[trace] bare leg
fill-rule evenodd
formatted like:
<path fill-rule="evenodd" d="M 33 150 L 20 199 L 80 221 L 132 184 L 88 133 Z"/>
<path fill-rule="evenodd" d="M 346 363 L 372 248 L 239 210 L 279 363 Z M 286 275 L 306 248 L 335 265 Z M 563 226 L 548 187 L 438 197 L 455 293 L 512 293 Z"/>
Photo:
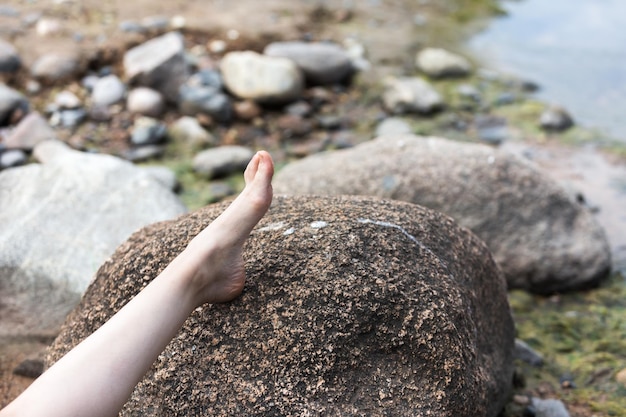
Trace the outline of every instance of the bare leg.
<path fill-rule="evenodd" d="M 85 416 L 94 417 L 117 416 L 136 385 L 195 308 L 207 302 L 223 302 L 231 300 L 241 293 L 245 280 L 244 264 L 241 257 L 243 244 L 253 228 L 267 211 L 272 199 L 271 179 L 273 174 L 273 162 L 267 152 L 258 152 L 245 171 L 246 187 L 225 212 L 193 239 L 186 249 L 156 278 L 103 326 L 77 346 L 40 377 L 19 397 L 0 412 L 0 417 L 19 416 L 43 416 L 50 417 Z"/>

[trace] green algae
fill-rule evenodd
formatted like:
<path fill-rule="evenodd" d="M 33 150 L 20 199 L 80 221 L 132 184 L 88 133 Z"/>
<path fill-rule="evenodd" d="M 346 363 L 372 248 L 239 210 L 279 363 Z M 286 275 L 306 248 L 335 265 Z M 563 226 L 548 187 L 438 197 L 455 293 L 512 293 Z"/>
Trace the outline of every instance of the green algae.
<path fill-rule="evenodd" d="M 532 295 L 518 290 L 510 291 L 510 303 L 517 329 L 517 337 L 527 343 L 544 357 L 545 364 L 540 369 L 518 361 L 518 371 L 526 382 L 525 386 L 517 389 L 515 393 L 537 395 L 537 388 L 546 383 L 551 387 L 550 395 L 562 399 L 566 404 L 587 408 L 598 416 L 626 416 L 626 387 L 615 380 L 615 374 L 626 367 L 626 281 L 622 275 L 614 274 L 610 279 L 598 288 L 589 291 L 545 297 Z M 511 417 L 521 415 L 510 405 L 507 416 Z M 570 381 L 566 386 L 562 380 Z"/>

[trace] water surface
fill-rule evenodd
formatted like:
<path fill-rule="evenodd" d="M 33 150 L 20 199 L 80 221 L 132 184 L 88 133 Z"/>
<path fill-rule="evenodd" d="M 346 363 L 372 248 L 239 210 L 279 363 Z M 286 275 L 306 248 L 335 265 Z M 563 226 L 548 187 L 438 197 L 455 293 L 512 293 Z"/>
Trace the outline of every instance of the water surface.
<path fill-rule="evenodd" d="M 537 82 L 541 87 L 538 97 L 552 103 L 560 104 L 567 108 L 580 125 L 595 128 L 626 143 L 626 0 L 523 0 L 503 2 L 508 15 L 494 20 L 487 29 L 470 40 L 469 48 L 488 66 L 510 74 Z"/>

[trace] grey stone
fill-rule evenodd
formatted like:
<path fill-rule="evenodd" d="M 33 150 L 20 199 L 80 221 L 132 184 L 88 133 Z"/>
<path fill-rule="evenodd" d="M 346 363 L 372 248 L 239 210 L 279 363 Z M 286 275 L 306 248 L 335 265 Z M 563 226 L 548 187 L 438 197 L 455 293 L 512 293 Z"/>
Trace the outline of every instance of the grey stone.
<path fill-rule="evenodd" d="M 130 142 L 134 145 L 140 146 L 147 145 L 153 145 L 163 143 L 166 139 L 167 128 L 165 124 L 156 119 L 147 117 L 141 117 L 136 119 L 132 129 Z"/>
<path fill-rule="evenodd" d="M 540 367 L 543 365 L 544 361 L 543 357 L 529 346 L 530 345 L 519 339 L 515 339 L 515 358 L 536 367 Z"/>
<path fill-rule="evenodd" d="M 27 162 L 27 156 L 25 152 L 21 150 L 17 149 L 9 149 L 4 151 L 0 150 L 0 170 L 14 167 L 22 165 Z"/>
<path fill-rule="evenodd" d="M 32 112 L 23 119 L 20 122 L 11 132 L 4 143 L 7 148 L 16 149 L 32 150 L 36 145 L 46 140 L 58 138 L 56 134 L 45 119 L 37 112 Z"/>
<path fill-rule="evenodd" d="M 94 85 L 91 96 L 94 106 L 109 106 L 122 101 L 126 92 L 126 85 L 115 75 L 109 75 L 99 79 Z"/>
<path fill-rule="evenodd" d="M 80 60 L 77 55 L 69 53 L 60 53 L 52 52 L 43 55 L 34 62 L 31 67 L 31 75 L 38 80 L 52 84 L 68 80 L 76 76 L 80 71 Z"/>
<path fill-rule="evenodd" d="M 269 416 L 429 416 L 434 417 L 497 416 L 508 399 L 512 381 L 514 328 L 507 301 L 505 283 L 483 242 L 445 216 L 412 204 L 368 198 L 275 197 L 270 211 L 252 233 L 243 250 L 248 279 L 242 296 L 230 303 L 203 306 L 193 313 L 135 390 L 119 416 Z M 222 202 L 172 221 L 149 226 L 137 232 L 102 266 L 79 307 L 71 313 L 45 361 L 48 366 L 103 323 L 181 252 L 192 238 L 229 205 Z"/>
<path fill-rule="evenodd" d="M 218 141 L 213 135 L 201 126 L 197 119 L 187 116 L 183 116 L 168 127 L 168 134 L 171 139 L 178 142 L 187 143 L 196 148 L 217 145 Z"/>
<path fill-rule="evenodd" d="M 170 190 L 175 192 L 179 187 L 180 185 L 176 176 L 175 172 L 169 168 L 165 166 L 155 166 L 146 166 L 140 167 L 145 172 L 153 178 L 158 182 Z"/>
<path fill-rule="evenodd" d="M 405 77 L 401 78 L 391 78 L 384 81 L 384 90 L 382 98 L 385 108 L 392 113 L 396 114 L 411 113 L 431 113 L 442 108 L 444 104 L 442 97 L 434 88 L 431 84 L 419 77 Z"/>
<path fill-rule="evenodd" d="M 14 122 L 16 113 L 27 113 L 29 108 L 29 101 L 21 93 L 13 89 L 2 83 L 0 83 L 0 127 L 7 126 Z"/>
<path fill-rule="evenodd" d="M 212 178 L 224 176 L 238 172 L 242 172 L 255 153 L 248 148 L 240 146 L 223 146 L 202 151 L 195 156 L 193 160 L 193 167 L 194 171 L 208 178 Z"/>
<path fill-rule="evenodd" d="M 510 288 L 523 288 L 541 294 L 581 289 L 595 285 L 608 276 L 611 266 L 611 255 L 605 232 L 586 206 L 572 200 L 566 190 L 530 162 L 503 151 L 484 145 L 456 142 L 438 138 L 427 138 L 407 135 L 382 137 L 350 149 L 311 156 L 286 166 L 277 173 L 274 183 L 275 192 L 299 194 L 350 194 L 369 195 L 406 201 L 423 205 L 450 215 L 463 226 L 468 227 L 487 243 L 507 278 Z"/>
<path fill-rule="evenodd" d="M 165 103 L 163 95 L 159 92 L 153 89 L 145 87 L 139 87 L 130 91 L 128 95 L 126 106 L 129 112 L 151 117 L 157 117 L 161 115 L 165 109 Z"/>
<path fill-rule="evenodd" d="M 510 134 L 507 124 L 507 120 L 503 118 L 491 116 L 484 116 L 480 115 L 476 117 L 474 122 L 477 134 L 479 139 L 490 144 L 498 145 L 507 140 Z"/>
<path fill-rule="evenodd" d="M 471 65 L 467 59 L 463 57 L 440 48 L 426 48 L 417 53 L 416 59 L 416 65 L 420 70 L 429 76 L 438 78 L 445 77 L 455 77 L 468 75 L 471 70 Z"/>
<path fill-rule="evenodd" d="M 165 145 L 144 145 L 132 148 L 128 150 L 123 153 L 123 158 L 129 161 L 135 162 L 139 162 L 146 161 L 152 159 L 161 157 L 165 151 Z"/>
<path fill-rule="evenodd" d="M 190 76 L 186 84 L 193 87 L 208 86 L 213 87 L 219 90 L 223 89 L 223 83 L 222 76 L 219 71 L 215 70 L 207 69 L 203 69 L 195 73 Z"/>
<path fill-rule="evenodd" d="M 402 119 L 394 117 L 390 117 L 383 120 L 376 128 L 375 136 L 397 135 L 408 134 L 412 133 L 412 129 L 408 123 Z"/>
<path fill-rule="evenodd" d="M 185 57 L 184 41 L 182 35 L 177 32 L 171 32 L 152 39 L 127 51 L 124 56 L 123 63 L 126 77 L 140 85 L 153 88 L 161 92 L 167 100 L 175 103 L 178 98 L 179 89 L 189 76 L 189 69 Z"/>
<path fill-rule="evenodd" d="M 0 278 L 3 291 L 0 312 L 3 318 L 0 324 L 0 335 L 43 335 L 55 334 L 66 315 L 77 303 L 97 269 L 132 232 L 147 224 L 175 217 L 185 212 L 185 208 L 175 195 L 132 164 L 108 155 L 87 154 L 72 150 L 60 142 L 52 140 L 39 144 L 35 149 L 35 157 L 43 164 L 32 164 L 0 172 Z"/>
<path fill-rule="evenodd" d="M 327 42 L 308 42 L 293 41 L 289 42 L 275 42 L 268 44 L 264 50 L 264 54 L 268 56 L 289 58 L 294 61 L 303 72 L 308 82 L 315 85 L 322 85 L 338 83 L 344 81 L 352 71 L 352 66 L 350 58 L 345 50 L 340 46 L 336 44 Z"/>
<path fill-rule="evenodd" d="M 62 110 L 56 113 L 51 120 L 51 123 L 55 126 L 60 126 L 70 128 L 74 128 L 81 124 L 87 117 L 88 115 L 86 110 L 82 108 L 77 108 L 75 109 L 68 109 Z M 52 119 L 54 122 L 53 124 Z"/>
<path fill-rule="evenodd" d="M 219 122 L 227 122 L 231 120 L 233 112 L 230 98 L 215 87 L 209 86 L 194 87 L 192 86 L 184 85 L 180 87 L 178 106 L 179 110 L 185 115 L 192 116 L 202 113 L 210 116 Z"/>
<path fill-rule="evenodd" d="M 555 399 L 544 399 L 533 397 L 531 400 L 533 409 L 534 407 L 534 417 L 570 417 L 570 415 L 562 401 Z"/>
<path fill-rule="evenodd" d="M 543 111 L 540 117 L 539 123 L 541 127 L 545 130 L 552 131 L 563 131 L 568 129 L 574 125 L 574 121 L 568 112 L 563 108 L 559 106 L 554 105 L 549 107 Z"/>
<path fill-rule="evenodd" d="M 21 60 L 18 52 L 13 45 L 7 42 L 0 38 L 0 73 L 14 73 L 18 71 L 21 66 Z"/>
<path fill-rule="evenodd" d="M 240 98 L 254 100 L 260 102 L 290 102 L 300 97 L 303 89 L 303 77 L 301 71 L 292 60 L 286 58 L 266 56 L 250 51 L 242 52 L 228 52 L 221 61 L 221 69 L 225 85 L 233 94 Z"/>

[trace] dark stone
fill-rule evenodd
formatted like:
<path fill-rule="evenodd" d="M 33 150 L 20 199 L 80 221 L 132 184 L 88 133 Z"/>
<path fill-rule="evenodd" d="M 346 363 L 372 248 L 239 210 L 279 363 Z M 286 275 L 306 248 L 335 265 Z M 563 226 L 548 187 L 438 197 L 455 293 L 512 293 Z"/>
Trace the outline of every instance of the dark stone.
<path fill-rule="evenodd" d="M 200 113 L 208 115 L 220 122 L 227 122 L 231 120 L 233 112 L 230 98 L 218 89 L 211 86 L 195 87 L 187 85 L 182 85 L 179 91 L 179 95 L 178 106 L 180 111 L 185 115 L 194 116 Z"/>
<path fill-rule="evenodd" d="M 43 372 L 44 368 L 44 364 L 42 360 L 38 359 L 27 359 L 22 362 L 13 370 L 13 374 L 30 378 L 34 379 L 40 376 Z"/>
<path fill-rule="evenodd" d="M 511 385 L 514 328 L 507 301 L 505 283 L 483 242 L 445 216 L 412 204 L 357 197 L 318 198 L 312 197 L 292 198 L 276 197 L 269 212 L 252 233 L 243 251 L 248 277 L 244 294 L 229 304 L 205 305 L 195 311 L 134 391 L 120 416 L 172 416 L 213 415 L 279 416 L 304 415 L 379 416 L 385 415 L 446 417 L 471 415 L 495 417 L 506 403 Z M 221 213 L 229 203 L 219 203 L 171 221 L 154 224 L 137 232 L 101 267 L 78 307 L 72 312 L 49 351 L 48 366 L 107 320 L 181 252 L 192 238 Z"/>

